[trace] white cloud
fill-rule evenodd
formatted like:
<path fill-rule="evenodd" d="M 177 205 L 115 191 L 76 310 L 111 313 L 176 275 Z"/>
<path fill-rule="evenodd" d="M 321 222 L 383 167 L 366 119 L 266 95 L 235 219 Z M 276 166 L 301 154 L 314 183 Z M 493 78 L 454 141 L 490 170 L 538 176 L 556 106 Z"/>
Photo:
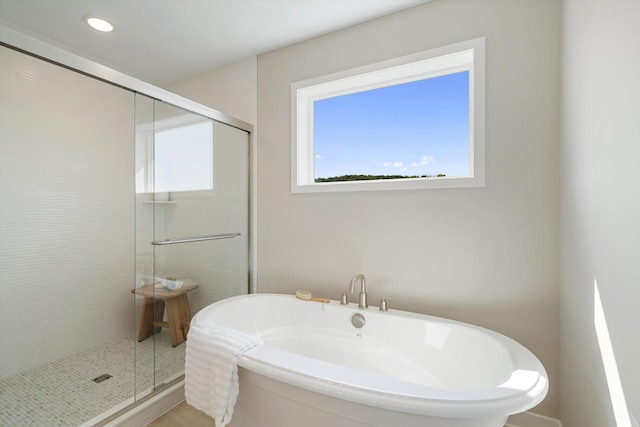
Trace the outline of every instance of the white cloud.
<path fill-rule="evenodd" d="M 429 156 L 423 156 L 420 163 L 422 165 L 426 165 L 431 163 L 435 161 L 433 157 Z"/>
<path fill-rule="evenodd" d="M 423 156 L 420 160 L 420 162 L 415 162 L 410 165 L 415 168 L 416 167 L 424 166 L 432 163 L 436 161 L 435 160 L 432 156 Z"/>
<path fill-rule="evenodd" d="M 402 168 L 402 162 L 384 162 L 382 165 L 386 167 Z"/>
<path fill-rule="evenodd" d="M 325 157 L 319 154 L 316 154 L 315 157 L 317 159 L 322 159 Z"/>

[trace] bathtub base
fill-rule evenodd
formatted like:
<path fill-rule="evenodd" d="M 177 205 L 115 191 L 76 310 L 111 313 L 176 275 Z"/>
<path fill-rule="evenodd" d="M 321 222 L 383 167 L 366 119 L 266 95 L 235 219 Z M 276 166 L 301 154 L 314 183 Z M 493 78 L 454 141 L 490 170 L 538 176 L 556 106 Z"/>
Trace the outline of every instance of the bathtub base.
<path fill-rule="evenodd" d="M 351 402 L 313 392 L 278 381 L 240 367 L 239 370 L 240 392 L 229 427 L 299 427 L 303 425 L 307 427 L 386 427 L 391 426 L 414 427 L 503 427 L 508 417 L 500 417 L 482 420 L 432 417 L 392 411 Z"/>

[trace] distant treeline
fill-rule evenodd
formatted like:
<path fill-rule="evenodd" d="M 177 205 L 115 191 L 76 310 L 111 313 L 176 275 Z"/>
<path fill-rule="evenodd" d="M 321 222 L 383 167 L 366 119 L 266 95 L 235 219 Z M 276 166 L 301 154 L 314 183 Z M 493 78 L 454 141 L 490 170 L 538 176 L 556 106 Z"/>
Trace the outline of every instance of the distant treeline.
<path fill-rule="evenodd" d="M 427 178 L 440 177 L 445 177 L 445 174 L 439 174 L 435 175 L 414 175 L 410 176 L 402 175 L 345 175 L 332 177 L 322 178 L 315 178 L 315 182 L 319 183 L 324 182 L 354 181 L 378 180 L 395 179 Z"/>

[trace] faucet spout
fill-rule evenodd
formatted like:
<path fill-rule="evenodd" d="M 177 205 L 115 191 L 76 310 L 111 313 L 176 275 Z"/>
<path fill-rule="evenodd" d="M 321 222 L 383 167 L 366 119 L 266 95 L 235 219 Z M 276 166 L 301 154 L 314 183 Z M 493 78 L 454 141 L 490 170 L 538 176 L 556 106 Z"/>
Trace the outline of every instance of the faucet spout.
<path fill-rule="evenodd" d="M 355 284 L 360 280 L 361 286 L 361 290 L 359 294 L 359 308 L 368 308 L 367 296 L 366 289 L 366 280 L 363 274 L 358 274 L 351 279 L 349 287 L 349 292 L 354 293 Z"/>

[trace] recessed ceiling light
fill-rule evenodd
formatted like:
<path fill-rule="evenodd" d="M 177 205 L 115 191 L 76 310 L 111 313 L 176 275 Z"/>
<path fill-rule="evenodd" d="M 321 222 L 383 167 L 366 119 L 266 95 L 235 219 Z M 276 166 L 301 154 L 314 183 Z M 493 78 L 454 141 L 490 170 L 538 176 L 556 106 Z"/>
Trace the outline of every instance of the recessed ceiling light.
<path fill-rule="evenodd" d="M 105 20 L 101 18 L 89 15 L 84 17 L 85 22 L 90 26 L 95 29 L 102 32 L 111 32 L 114 28 L 112 24 Z"/>

